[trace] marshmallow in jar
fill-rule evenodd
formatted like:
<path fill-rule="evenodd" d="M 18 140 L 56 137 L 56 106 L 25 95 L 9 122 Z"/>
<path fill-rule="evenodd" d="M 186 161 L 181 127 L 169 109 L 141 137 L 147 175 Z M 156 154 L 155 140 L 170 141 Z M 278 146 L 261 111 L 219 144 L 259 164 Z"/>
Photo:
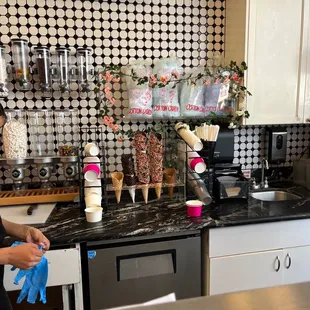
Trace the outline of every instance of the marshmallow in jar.
<path fill-rule="evenodd" d="M 3 128 L 3 145 L 5 157 L 8 159 L 18 159 L 27 157 L 27 133 L 26 116 L 26 112 L 22 110 L 6 110 L 7 117 L 7 121 Z"/>

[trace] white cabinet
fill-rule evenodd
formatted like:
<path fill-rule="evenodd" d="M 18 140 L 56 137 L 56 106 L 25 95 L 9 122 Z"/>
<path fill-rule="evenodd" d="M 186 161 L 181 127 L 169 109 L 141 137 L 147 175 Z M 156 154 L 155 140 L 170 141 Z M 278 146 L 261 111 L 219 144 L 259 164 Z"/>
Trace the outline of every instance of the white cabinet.
<path fill-rule="evenodd" d="M 75 309 L 82 310 L 83 306 L 82 280 L 81 263 L 80 246 L 77 244 L 75 248 L 73 248 L 47 251 L 45 255 L 48 261 L 48 276 L 47 287 L 54 286 L 62 286 L 63 296 L 63 302 L 65 310 L 69 309 L 68 285 L 73 285 L 75 294 Z M 4 272 L 4 286 L 7 291 L 12 291 L 19 290 L 22 288 L 25 278 L 20 281 L 18 286 L 14 284 L 14 279 L 18 271 L 17 268 L 15 271 L 11 271 L 12 266 L 6 265 Z"/>
<path fill-rule="evenodd" d="M 310 282 L 310 246 L 305 246 L 303 247 L 288 248 L 283 250 L 284 259 L 283 264 L 283 273 L 284 279 L 283 277 L 284 284 L 291 284 L 305 282 Z"/>
<path fill-rule="evenodd" d="M 205 294 L 210 295 L 275 286 L 306 282 L 310 282 L 310 219 L 281 222 L 249 225 L 211 229 L 205 237 L 204 242 L 205 264 L 204 268 L 205 272 Z"/>
<path fill-rule="evenodd" d="M 254 94 L 247 97 L 246 107 L 250 114 L 250 118 L 244 121 L 248 124 L 273 124 L 300 123 L 304 121 L 304 112 L 306 96 L 307 70 L 308 44 L 309 22 L 309 0 L 292 1 L 288 0 L 279 1 L 275 0 L 226 0 L 226 25 L 225 58 L 229 60 L 246 61 L 248 65 L 245 78 L 246 87 Z M 309 94 L 310 98 L 310 87 L 308 87 Z M 310 110 L 310 100 L 309 98 L 309 112 Z"/>
<path fill-rule="evenodd" d="M 209 275 L 210 280 L 209 285 L 210 288 L 209 293 L 210 295 L 260 288 L 281 285 L 283 282 L 283 274 L 281 271 L 280 265 L 283 260 L 283 251 L 279 250 L 280 251 L 270 251 L 238 255 L 215 258 L 211 258 L 209 264 L 210 264 Z"/>

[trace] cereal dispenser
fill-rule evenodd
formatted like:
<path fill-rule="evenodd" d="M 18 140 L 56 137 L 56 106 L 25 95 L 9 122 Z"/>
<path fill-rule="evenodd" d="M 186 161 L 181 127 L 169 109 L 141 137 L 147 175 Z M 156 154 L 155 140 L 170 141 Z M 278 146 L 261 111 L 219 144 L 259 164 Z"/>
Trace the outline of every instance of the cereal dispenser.
<path fill-rule="evenodd" d="M 16 88 L 21 91 L 26 91 L 30 90 L 30 82 L 29 59 L 29 51 L 28 42 L 27 40 L 18 38 L 19 39 L 13 39 L 11 40 L 12 44 L 12 52 L 13 56 L 14 68 L 16 84 Z"/>
<path fill-rule="evenodd" d="M 56 48 L 57 64 L 57 77 L 59 86 L 59 90 L 63 93 L 70 92 L 71 73 L 70 70 L 70 49 L 65 47 L 58 47 L 60 48 Z"/>
<path fill-rule="evenodd" d="M 6 110 L 7 121 L 3 128 L 2 136 L 3 142 L 4 154 L 7 159 L 19 159 L 27 157 L 27 133 L 26 116 L 26 112 L 22 110 Z"/>
<path fill-rule="evenodd" d="M 20 196 L 24 195 L 24 191 L 27 189 L 27 185 L 23 183 L 23 180 L 25 176 L 25 171 L 27 163 L 27 161 L 24 157 L 23 159 L 7 159 L 6 162 L 9 167 L 10 167 L 9 172 L 10 170 L 10 177 L 13 181 L 12 189 L 15 193 L 16 196 Z"/>
<path fill-rule="evenodd" d="M 65 109 L 63 110 L 55 110 L 54 112 L 55 118 L 58 149 L 60 157 L 60 161 L 63 165 L 64 174 L 67 180 L 67 184 L 74 180 L 77 175 L 78 171 L 78 163 L 79 141 L 79 128 L 78 109 Z"/>
<path fill-rule="evenodd" d="M 34 157 L 34 162 L 37 166 L 38 176 L 42 182 L 41 187 L 44 188 L 52 188 L 53 186 L 49 181 L 51 174 L 53 166 L 54 146 L 53 121 L 53 110 L 41 110 L 27 110 L 30 137 L 29 138 L 30 142 L 31 156 Z"/>
<path fill-rule="evenodd" d="M 0 44 L 0 97 L 7 97 L 8 95 L 8 89 L 6 84 L 7 82 L 7 66 L 5 56 L 5 48 L 4 46 Z"/>
<path fill-rule="evenodd" d="M 81 93 L 82 92 L 88 92 L 91 90 L 90 87 L 90 82 L 92 78 L 92 70 L 90 64 L 90 54 L 91 50 L 87 48 L 78 48 L 76 58 L 77 56 L 77 59 L 78 81 Z"/>
<path fill-rule="evenodd" d="M 51 74 L 50 55 L 50 51 L 48 47 L 46 46 L 39 46 L 34 49 L 35 50 L 36 60 L 37 70 L 39 78 L 40 84 L 40 89 L 44 94 L 47 98 L 51 96 Z"/>

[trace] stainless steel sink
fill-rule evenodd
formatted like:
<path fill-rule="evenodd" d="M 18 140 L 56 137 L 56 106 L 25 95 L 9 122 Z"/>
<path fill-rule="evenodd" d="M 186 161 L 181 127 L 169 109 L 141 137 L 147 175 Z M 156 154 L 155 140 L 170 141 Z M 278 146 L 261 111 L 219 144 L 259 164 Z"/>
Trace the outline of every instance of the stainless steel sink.
<path fill-rule="evenodd" d="M 255 192 L 250 193 L 250 196 L 256 199 L 263 201 L 280 201 L 297 200 L 302 198 L 298 195 L 291 193 L 279 190 L 271 191 L 273 190 L 269 191 Z"/>

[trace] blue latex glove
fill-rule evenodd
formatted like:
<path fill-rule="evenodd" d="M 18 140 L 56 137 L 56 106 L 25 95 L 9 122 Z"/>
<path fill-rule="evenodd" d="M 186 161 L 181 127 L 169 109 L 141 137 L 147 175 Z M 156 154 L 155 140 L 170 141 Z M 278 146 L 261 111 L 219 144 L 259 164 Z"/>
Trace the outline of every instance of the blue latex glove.
<path fill-rule="evenodd" d="M 26 270 L 19 270 L 14 280 L 14 284 L 18 284 L 21 279 L 25 276 L 25 281 L 19 296 L 16 303 L 21 303 L 27 296 L 27 301 L 32 304 L 35 304 L 39 292 L 40 294 L 40 301 L 45 304 L 46 302 L 46 286 L 48 275 L 48 264 L 47 259 L 43 256 L 39 264 L 30 269 Z M 11 246 L 16 246 L 24 242 L 16 242 Z M 11 270 L 17 269 L 14 266 Z M 42 247 L 38 247 L 41 249 L 42 251 Z"/>

